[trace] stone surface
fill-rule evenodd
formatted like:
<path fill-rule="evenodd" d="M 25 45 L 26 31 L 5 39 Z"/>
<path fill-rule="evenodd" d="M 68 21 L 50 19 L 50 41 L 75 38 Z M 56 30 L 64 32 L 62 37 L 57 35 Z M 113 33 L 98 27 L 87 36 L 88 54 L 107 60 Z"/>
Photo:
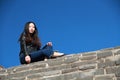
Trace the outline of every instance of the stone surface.
<path fill-rule="evenodd" d="M 20 65 L 11 67 L 6 69 L 2 67 L 0 67 L 0 80 L 120 80 L 120 47 L 115 47 L 113 48 L 108 48 L 95 51 L 82 53 L 76 54 L 67 55 L 65 56 L 53 59 L 49 59 L 46 61 L 42 61 L 29 64 L 25 65 Z"/>

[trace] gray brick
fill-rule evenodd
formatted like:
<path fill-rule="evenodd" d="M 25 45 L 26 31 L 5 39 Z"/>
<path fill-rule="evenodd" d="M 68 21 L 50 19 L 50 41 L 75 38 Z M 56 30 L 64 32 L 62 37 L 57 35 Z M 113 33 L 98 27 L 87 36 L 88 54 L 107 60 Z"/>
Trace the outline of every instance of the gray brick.
<path fill-rule="evenodd" d="M 57 71 L 52 71 L 39 73 L 33 74 L 27 76 L 28 79 L 40 78 L 44 78 L 46 76 L 50 76 L 55 75 L 53 76 L 58 75 L 61 73 L 58 69 Z"/>
<path fill-rule="evenodd" d="M 88 52 L 80 54 L 83 56 L 92 56 L 96 55 L 96 51 L 92 52 Z"/>
<path fill-rule="evenodd" d="M 115 52 L 114 55 L 120 55 L 120 50 L 119 50 Z"/>
<path fill-rule="evenodd" d="M 79 72 L 73 72 L 71 73 L 65 74 L 52 76 L 48 77 L 45 77 L 42 79 L 39 80 L 77 80 L 77 78 L 81 77 L 79 76 Z"/>
<path fill-rule="evenodd" d="M 6 80 L 8 75 L 7 73 L 3 74 L 0 74 L 0 80 Z"/>
<path fill-rule="evenodd" d="M 96 60 L 96 55 L 91 55 L 93 56 L 83 56 L 79 59 L 83 61 L 84 60 Z"/>
<path fill-rule="evenodd" d="M 63 77 L 62 80 L 74 80 L 78 78 L 80 78 L 80 72 L 78 71 L 74 72 L 73 72 L 66 74 L 65 74 L 61 77 Z"/>
<path fill-rule="evenodd" d="M 55 70 L 53 71 L 43 72 L 43 74 L 42 72 L 43 76 L 48 76 L 61 74 L 61 71 L 59 70 Z"/>
<path fill-rule="evenodd" d="M 120 46 L 116 46 L 118 47 L 114 47 L 114 49 L 120 49 Z"/>
<path fill-rule="evenodd" d="M 7 80 L 25 80 L 27 78 L 20 77 L 16 77 L 18 78 L 13 77 L 13 78 Z"/>
<path fill-rule="evenodd" d="M 63 64 L 65 62 L 62 60 L 53 60 L 55 61 L 50 60 L 48 63 L 48 66 L 54 66 Z"/>
<path fill-rule="evenodd" d="M 92 60 L 88 61 L 84 61 L 80 62 L 81 61 L 74 63 L 72 63 L 71 65 L 72 69 L 74 67 L 76 67 L 84 65 L 94 64 L 97 63 L 96 61 Z"/>
<path fill-rule="evenodd" d="M 73 57 L 81 57 L 81 53 L 75 53 L 74 55 L 73 53 Z"/>
<path fill-rule="evenodd" d="M 12 67 L 13 68 L 8 68 L 7 71 L 7 73 L 12 73 L 13 72 L 15 67 L 14 68 Z"/>
<path fill-rule="evenodd" d="M 23 71 L 29 71 L 30 67 L 29 65 L 21 65 L 17 67 L 8 68 L 7 71 L 9 74 L 15 73 Z"/>
<path fill-rule="evenodd" d="M 115 58 L 115 63 L 116 65 L 120 65 L 120 55 L 116 55 Z"/>
<path fill-rule="evenodd" d="M 117 77 L 116 80 L 120 80 L 120 77 Z"/>
<path fill-rule="evenodd" d="M 25 77 L 29 74 L 31 73 L 28 71 L 24 71 L 26 72 L 22 72 L 9 74 L 9 76 L 7 76 L 7 79 L 12 79 L 14 76 L 14 78 L 21 77 Z"/>
<path fill-rule="evenodd" d="M 97 66 L 99 68 L 105 68 L 106 67 L 105 63 L 98 63 Z"/>
<path fill-rule="evenodd" d="M 59 70 L 71 68 L 71 66 L 69 65 L 58 65 L 60 66 L 56 66 L 47 68 L 42 69 L 42 71 L 45 71 L 43 72 L 48 71 Z"/>
<path fill-rule="evenodd" d="M 0 69 L 0 74 L 4 74 L 7 73 L 7 69 L 2 69 L 1 71 Z"/>
<path fill-rule="evenodd" d="M 111 66 L 109 67 L 114 66 L 116 65 L 115 62 L 114 57 L 113 60 L 107 59 L 105 59 L 105 63 L 106 67 Z"/>
<path fill-rule="evenodd" d="M 64 59 L 64 63 L 67 64 L 72 63 L 78 61 L 79 61 L 79 56 L 74 56 L 76 57 L 68 57 Z"/>
<path fill-rule="evenodd" d="M 48 63 L 44 63 L 38 62 L 34 64 L 29 67 L 33 69 L 36 68 L 42 68 L 46 67 L 46 64 Z"/>
<path fill-rule="evenodd" d="M 5 72 L 7 70 L 5 69 L 0 69 L 0 72 Z"/>
<path fill-rule="evenodd" d="M 74 80 L 93 80 L 93 76 L 89 76 L 84 78 L 78 78 Z"/>
<path fill-rule="evenodd" d="M 66 69 L 72 67 L 68 65 L 60 65 L 58 66 L 54 66 L 46 68 L 41 68 L 33 69 L 29 71 L 30 75 L 32 73 L 33 74 L 37 73 L 48 72 L 56 70 Z"/>
<path fill-rule="evenodd" d="M 83 71 L 79 73 L 79 78 L 82 79 L 90 77 L 93 77 L 94 75 L 95 70 L 90 70 L 88 71 Z"/>
<path fill-rule="evenodd" d="M 78 71 L 80 69 L 77 67 L 73 68 L 65 69 L 62 70 L 62 74 L 73 72 Z"/>
<path fill-rule="evenodd" d="M 27 76 L 27 79 L 30 80 L 38 78 L 42 78 L 43 76 L 43 74 L 39 73 L 34 73 L 36 74 L 31 74 Z"/>
<path fill-rule="evenodd" d="M 103 63 L 98 63 L 98 68 L 104 68 L 108 67 L 115 66 L 115 62 L 113 61 L 107 61 Z"/>
<path fill-rule="evenodd" d="M 120 56 L 114 56 L 116 57 L 112 56 L 104 59 L 106 60 L 103 62 L 99 62 L 98 64 L 98 68 L 103 68 L 113 66 L 119 65 L 120 63 Z"/>
<path fill-rule="evenodd" d="M 115 78 L 114 74 L 111 74 L 107 75 L 103 75 L 95 76 L 95 80 L 113 80 L 114 76 Z"/>
<path fill-rule="evenodd" d="M 79 66 L 79 70 L 81 70 L 84 71 L 82 70 L 94 69 L 96 68 L 96 64 L 89 64 L 85 65 Z"/>
<path fill-rule="evenodd" d="M 94 69 L 95 71 L 94 70 L 94 75 L 103 75 L 104 73 L 104 69 Z"/>
<path fill-rule="evenodd" d="M 112 78 L 108 76 L 109 77 L 103 76 L 105 77 L 98 77 L 94 79 L 97 80 L 113 80 L 113 78 Z"/>
<path fill-rule="evenodd" d="M 114 48 L 112 47 L 110 48 L 106 48 L 99 50 L 102 51 L 107 51 L 114 50 Z"/>
<path fill-rule="evenodd" d="M 106 73 L 108 74 L 112 74 L 113 73 L 118 77 L 120 77 L 120 66 L 118 67 L 116 67 L 106 68 Z"/>
<path fill-rule="evenodd" d="M 98 52 L 97 53 L 97 59 L 104 58 L 111 56 L 112 56 L 112 51 L 100 51 Z"/>
<path fill-rule="evenodd" d="M 62 75 L 54 75 L 56 76 L 45 77 L 40 79 L 35 79 L 38 80 L 65 80 Z"/>

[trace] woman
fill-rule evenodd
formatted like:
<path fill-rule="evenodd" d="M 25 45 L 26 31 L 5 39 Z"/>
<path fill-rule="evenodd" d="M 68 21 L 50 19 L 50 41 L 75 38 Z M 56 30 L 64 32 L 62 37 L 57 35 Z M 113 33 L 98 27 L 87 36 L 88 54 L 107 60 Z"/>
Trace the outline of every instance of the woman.
<path fill-rule="evenodd" d="M 49 42 L 42 48 L 41 47 L 41 43 L 38 37 L 38 31 L 36 26 L 34 22 L 27 22 L 25 25 L 24 30 L 21 35 L 19 39 L 20 43 L 20 53 L 19 55 L 21 64 L 26 64 L 34 62 L 41 61 L 47 58 L 48 59 L 53 57 L 57 57 L 65 55 L 63 53 L 55 52 L 53 51 L 52 44 L 53 43 Z"/>

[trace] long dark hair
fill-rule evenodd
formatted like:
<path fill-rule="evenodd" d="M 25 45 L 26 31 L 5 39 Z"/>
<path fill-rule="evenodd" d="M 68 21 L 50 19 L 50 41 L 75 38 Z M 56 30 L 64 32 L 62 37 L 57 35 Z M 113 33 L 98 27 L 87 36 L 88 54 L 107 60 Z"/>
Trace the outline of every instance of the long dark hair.
<path fill-rule="evenodd" d="M 26 44 L 30 43 L 34 43 L 34 45 L 40 48 L 41 47 L 41 43 L 39 38 L 38 37 L 38 30 L 35 23 L 31 21 L 30 21 L 26 23 L 24 27 L 24 29 L 20 36 L 19 40 L 21 43 L 23 35 L 25 38 Z M 35 28 L 35 29 L 34 33 L 30 34 L 29 31 L 29 24 L 32 23 L 33 23 Z"/>

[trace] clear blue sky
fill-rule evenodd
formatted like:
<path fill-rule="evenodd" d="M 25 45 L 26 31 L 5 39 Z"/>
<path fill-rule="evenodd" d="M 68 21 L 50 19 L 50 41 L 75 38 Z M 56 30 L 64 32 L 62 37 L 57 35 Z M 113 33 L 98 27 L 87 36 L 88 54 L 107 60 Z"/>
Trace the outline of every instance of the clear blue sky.
<path fill-rule="evenodd" d="M 0 35 L 1 33 L 0 42 L 0 65 L 2 65 L 7 68 L 9 67 L 16 66 L 20 65 L 19 58 L 19 53 L 20 49 L 19 44 L 17 41 L 22 31 L 23 31 L 24 25 L 27 21 L 34 21 L 36 24 L 38 28 L 39 32 L 39 37 L 40 37 L 43 44 L 44 45 L 49 41 L 53 42 L 53 46 L 55 50 L 58 50 L 67 54 L 73 54 L 85 52 L 93 51 L 105 48 L 120 46 L 120 1 L 118 0 L 1 0 L 0 3 Z"/>

